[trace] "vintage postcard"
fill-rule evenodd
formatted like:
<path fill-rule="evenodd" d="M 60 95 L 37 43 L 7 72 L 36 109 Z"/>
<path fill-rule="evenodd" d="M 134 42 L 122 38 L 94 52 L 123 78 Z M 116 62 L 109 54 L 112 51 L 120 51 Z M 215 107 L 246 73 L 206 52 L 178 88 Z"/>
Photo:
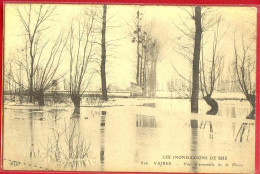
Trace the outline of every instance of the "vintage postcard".
<path fill-rule="evenodd" d="M 256 87 L 256 31 L 257 9 L 252 7 L 175 6 L 129 5 L 53 4 L 25 4 L 4 3 L 4 36 L 3 79 L 2 153 L 3 157 L 2 166 L 4 170 L 80 171 L 166 172 L 205 173 L 255 173 L 255 109 Z"/>

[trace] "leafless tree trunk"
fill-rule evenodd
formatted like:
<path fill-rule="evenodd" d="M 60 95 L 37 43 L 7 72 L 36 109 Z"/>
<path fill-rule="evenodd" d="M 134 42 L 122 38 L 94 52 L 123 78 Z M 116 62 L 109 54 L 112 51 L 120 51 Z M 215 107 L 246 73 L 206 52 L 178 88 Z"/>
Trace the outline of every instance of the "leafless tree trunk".
<path fill-rule="evenodd" d="M 211 108 L 207 113 L 207 114 L 212 115 L 216 115 L 218 111 L 218 105 L 217 101 L 212 98 L 212 95 L 215 89 L 215 85 L 217 80 L 220 76 L 221 73 L 223 69 L 223 63 L 222 65 L 223 56 L 219 55 L 219 51 L 218 47 L 219 43 L 225 34 L 225 32 L 221 35 L 219 37 L 219 27 L 221 19 L 221 17 L 219 17 L 216 24 L 216 29 L 214 32 L 212 44 L 212 55 L 208 57 L 211 57 L 205 61 L 204 58 L 204 50 L 203 35 L 202 38 L 201 54 L 200 67 L 200 87 L 203 97 L 205 101 Z"/>
<path fill-rule="evenodd" d="M 102 32 L 101 47 L 102 52 L 101 59 L 101 78 L 102 94 L 102 99 L 106 101 L 108 100 L 107 94 L 106 77 L 106 69 L 105 71 L 106 65 L 106 19 L 107 9 L 107 5 L 103 5 L 103 9 L 102 28 L 101 34 Z"/>
<path fill-rule="evenodd" d="M 202 32 L 201 17 L 202 19 L 201 12 L 201 8 L 202 7 L 198 6 L 196 7 L 195 8 L 195 15 L 194 17 L 196 30 L 195 33 L 195 40 L 193 58 L 193 70 L 192 83 L 192 87 L 191 106 L 191 112 L 194 113 L 198 113 L 198 108 L 199 90 L 199 75 L 200 67 L 199 69 L 200 60 L 200 56 L 201 38 Z"/>
<path fill-rule="evenodd" d="M 137 66 L 136 79 L 138 86 L 140 83 L 139 79 L 140 77 L 140 34 L 141 30 L 140 23 L 140 12 L 138 9 L 137 14 L 137 21 L 136 32 L 135 30 L 137 37 Z"/>
<path fill-rule="evenodd" d="M 175 88 L 175 84 L 173 78 L 173 76 L 169 82 L 168 80 L 167 86 L 168 90 L 171 94 L 171 99 L 173 97 L 172 94 L 174 92 Z"/>
<path fill-rule="evenodd" d="M 132 42 L 137 44 L 137 60 L 136 81 L 138 86 L 142 87 L 143 91 L 143 96 L 147 96 L 148 92 L 150 97 L 154 97 L 156 94 L 156 72 L 158 57 L 160 49 L 159 47 L 160 47 L 158 40 L 149 33 L 142 24 L 143 13 L 138 10 L 136 18 L 134 22 L 136 27 L 132 27 L 130 28 L 134 29 L 134 33 Z"/>
<path fill-rule="evenodd" d="M 146 36 L 149 37 L 145 40 L 147 49 L 147 53 L 149 57 L 145 58 L 146 62 L 145 63 L 145 68 L 147 72 L 146 74 L 147 74 L 149 81 L 146 85 L 146 87 L 149 86 L 148 88 L 149 90 L 149 96 L 151 97 L 155 97 L 156 95 L 156 84 L 157 78 L 156 80 L 157 70 L 157 62 L 159 61 L 160 45 L 159 41 L 156 39 L 152 38 L 152 36 Z"/>
<path fill-rule="evenodd" d="M 149 60 L 148 56 L 150 51 L 149 49 L 151 38 L 147 32 L 145 31 L 143 31 L 141 37 L 142 43 L 141 41 L 142 51 L 141 60 L 141 64 L 140 69 L 141 67 L 140 74 L 141 72 L 140 80 L 140 84 L 143 88 L 143 94 L 144 98 L 146 96 L 147 88 L 147 71 L 146 73 Z"/>
<path fill-rule="evenodd" d="M 157 60 L 155 60 L 152 64 L 152 97 L 155 97 L 156 95 L 156 85 L 157 81 L 156 77 L 157 71 Z"/>
<path fill-rule="evenodd" d="M 195 27 L 187 25 L 185 21 L 181 20 L 184 27 L 182 29 L 179 25 L 175 25 L 181 33 L 182 35 L 175 40 L 183 40 L 188 43 L 183 43 L 177 42 L 179 50 L 174 49 L 178 54 L 182 55 L 185 59 L 189 61 L 192 71 L 192 80 L 186 78 L 179 73 L 176 68 L 172 65 L 174 70 L 176 71 L 179 76 L 187 82 L 187 86 L 191 86 L 191 94 L 186 94 L 191 100 L 191 112 L 196 113 L 198 112 L 198 104 L 200 85 L 204 88 L 204 85 L 199 83 L 202 81 L 200 79 L 203 75 L 201 71 L 200 62 L 201 64 L 200 58 L 200 54 L 202 46 L 201 47 L 202 34 L 217 23 L 218 23 L 218 20 L 215 20 L 217 14 L 212 10 L 208 7 L 201 7 L 197 6 L 197 7 L 191 9 L 192 11 L 187 10 L 184 6 L 183 10 L 193 19 L 195 23 Z M 213 107 L 217 107 L 216 101 L 211 99 L 211 95 L 204 96 L 204 100 L 208 100 L 206 102 Z M 212 70 L 210 75 L 213 80 L 213 73 L 216 70 Z M 178 90 L 182 92 L 184 90 Z M 213 113 L 212 111 L 208 113 Z M 215 67 L 215 63 L 214 64 Z"/>
<path fill-rule="evenodd" d="M 42 56 L 48 46 L 48 41 L 44 41 L 44 37 L 43 32 L 51 27 L 49 25 L 45 25 L 52 16 L 54 11 L 56 7 L 47 5 L 30 5 L 24 8 L 22 12 L 18 7 L 17 11 L 21 21 L 25 30 L 25 47 L 21 50 L 25 58 L 25 61 L 17 61 L 17 64 L 22 66 L 25 70 L 27 75 L 28 83 L 28 89 L 30 101 L 31 102 L 33 101 L 33 97 L 37 100 L 39 105 L 44 105 L 44 91 L 51 87 L 52 81 L 56 74 L 58 68 L 60 64 L 63 51 L 66 44 L 66 38 L 65 41 L 62 34 L 59 35 L 54 44 L 50 49 L 49 56 L 46 63 L 42 63 Z"/>
<path fill-rule="evenodd" d="M 142 36 L 141 41 L 141 47 L 142 49 L 140 59 L 140 83 L 139 81 L 140 86 L 144 87 L 142 86 L 144 85 L 143 82 L 143 78 L 144 66 L 144 62 L 143 64 L 144 60 L 144 44 L 145 40 L 144 36 Z"/>
<path fill-rule="evenodd" d="M 142 31 L 141 25 L 142 17 L 142 12 L 141 14 L 140 10 L 137 10 L 136 20 L 134 21 L 135 25 L 134 29 L 132 42 L 134 43 L 136 42 L 137 49 L 136 52 L 137 56 L 136 73 L 136 84 L 138 85 L 142 85 L 139 83 L 143 80 L 141 78 L 142 74 L 141 74 L 142 69 L 141 65 L 142 63 L 142 59 L 140 49 L 140 47 L 142 43 L 141 33 Z"/>
<path fill-rule="evenodd" d="M 243 36 L 242 37 L 242 41 L 241 48 L 240 52 L 236 43 L 236 39 L 234 39 L 234 55 L 235 61 L 234 61 L 236 73 L 238 81 L 238 85 L 240 90 L 245 96 L 246 98 L 249 102 L 252 107 L 252 111 L 251 112 L 247 117 L 249 119 L 255 119 L 255 97 L 256 99 L 255 92 L 255 76 L 254 78 L 255 70 L 255 63 L 256 65 L 255 55 L 250 54 L 251 49 L 252 45 L 255 45 L 255 40 L 247 45 L 246 43 Z M 255 51 L 253 51 L 253 54 L 255 54 Z"/>
<path fill-rule="evenodd" d="M 69 41 L 70 63 L 70 95 L 71 99 L 74 104 L 75 108 L 80 107 L 81 99 L 83 94 L 89 85 L 93 74 L 88 78 L 87 77 L 87 73 L 89 69 L 88 66 L 90 62 L 94 59 L 94 57 L 97 53 L 94 48 L 95 44 L 94 31 L 93 31 L 95 13 L 94 11 L 91 11 L 86 20 L 82 21 L 78 21 L 78 24 L 76 29 L 73 28 L 73 23 L 71 26 L 70 37 Z M 78 30 L 79 31 L 74 31 L 74 30 Z"/>
<path fill-rule="evenodd" d="M 23 25 L 25 30 L 26 36 L 26 52 L 27 70 L 29 85 L 29 90 L 30 102 L 34 101 L 33 100 L 33 91 L 34 81 L 33 81 L 36 67 L 34 66 L 39 62 L 41 55 L 43 47 L 39 53 L 38 49 L 39 51 L 38 45 L 41 38 L 41 32 L 49 27 L 44 28 L 43 24 L 51 17 L 55 9 L 55 7 L 53 7 L 41 5 L 37 9 L 33 9 L 32 5 L 30 4 L 28 9 L 27 9 L 23 12 L 20 11 L 20 9 L 17 9 L 18 14 Z M 33 15 L 37 15 L 36 19 L 33 19 Z"/>
<path fill-rule="evenodd" d="M 64 37 L 61 33 L 55 41 L 50 51 L 49 56 L 47 59 L 47 63 L 42 65 L 42 68 L 39 67 L 37 70 L 37 75 L 34 80 L 35 81 L 34 88 L 34 96 L 36 100 L 37 100 L 39 105 L 44 105 L 44 92 L 52 87 L 54 81 L 58 81 L 66 74 L 63 74 L 57 75 L 57 71 L 62 61 L 62 55 L 67 42 L 67 37 Z"/>
<path fill-rule="evenodd" d="M 147 91 L 147 76 L 146 78 L 147 74 L 148 59 L 148 53 L 147 44 L 143 46 L 144 48 L 143 47 L 144 51 L 144 61 L 143 72 L 143 76 L 142 74 L 143 78 L 143 96 L 146 97 Z"/>

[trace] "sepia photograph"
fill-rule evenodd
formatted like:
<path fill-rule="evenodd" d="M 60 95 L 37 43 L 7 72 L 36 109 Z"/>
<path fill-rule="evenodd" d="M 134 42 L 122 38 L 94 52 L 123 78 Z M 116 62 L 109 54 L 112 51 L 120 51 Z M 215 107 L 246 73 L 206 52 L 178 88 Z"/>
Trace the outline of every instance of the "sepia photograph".
<path fill-rule="evenodd" d="M 224 173 L 246 173 L 251 174 L 255 172 L 255 127 L 256 73 L 256 51 L 257 7 L 212 6 L 134 5 L 90 4 L 68 4 L 4 3 L 4 24 L 3 29 L 4 45 L 2 85 L 2 170 L 45 171 L 90 171 L 135 172 Z"/>

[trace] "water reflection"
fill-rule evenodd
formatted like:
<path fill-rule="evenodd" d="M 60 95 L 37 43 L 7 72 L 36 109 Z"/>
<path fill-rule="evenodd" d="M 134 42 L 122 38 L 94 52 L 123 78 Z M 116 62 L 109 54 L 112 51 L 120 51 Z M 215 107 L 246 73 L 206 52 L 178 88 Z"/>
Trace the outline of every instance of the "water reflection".
<path fill-rule="evenodd" d="M 59 169 L 65 169 L 76 170 L 86 168 L 88 159 L 88 155 L 90 144 L 86 144 L 85 138 L 82 135 L 80 131 L 80 114 L 79 110 L 74 110 L 69 120 L 69 124 L 68 125 L 64 119 L 64 124 L 60 125 L 61 124 L 55 124 L 51 129 L 52 132 L 49 135 L 48 139 L 47 144 L 41 143 L 43 148 L 42 156 L 42 160 L 47 162 L 47 164 L 50 168 Z"/>
<path fill-rule="evenodd" d="M 44 120 L 44 113 L 42 109 L 28 109 L 29 117 L 29 125 L 30 131 L 29 129 L 30 137 L 30 150 L 29 155 L 32 161 L 34 161 L 32 160 L 36 157 L 35 148 L 35 138 L 38 138 L 36 137 L 35 136 L 35 121 L 38 120 Z"/>
<path fill-rule="evenodd" d="M 214 136 L 213 132 L 214 134 L 213 129 L 213 125 L 211 121 L 201 121 L 201 123 L 199 127 L 201 129 L 205 129 L 208 124 L 209 126 L 209 139 L 213 139 L 213 134 Z"/>
<path fill-rule="evenodd" d="M 232 106 L 225 104 L 226 105 L 222 104 L 221 104 L 219 108 L 218 114 L 216 115 L 221 116 L 222 116 L 234 118 L 243 117 L 249 114 L 249 110 L 250 111 L 248 107 L 240 106 L 241 107 L 237 106 Z"/>
<path fill-rule="evenodd" d="M 72 170 L 81 169 L 79 168 L 84 168 L 87 166 L 86 161 L 88 161 L 88 153 L 90 146 L 90 142 L 87 146 L 85 138 L 81 135 L 80 128 L 80 112 L 79 108 L 75 108 L 71 118 L 70 120 L 69 133 L 65 128 L 66 141 L 65 139 L 67 146 L 68 144 L 68 153 L 69 155 L 64 159 L 67 159 L 65 166 L 65 167 L 69 166 L 71 169 Z"/>
<path fill-rule="evenodd" d="M 29 130 L 30 134 L 30 142 L 31 140 L 30 146 L 31 144 L 30 149 L 30 157 L 32 161 L 35 156 L 34 143 L 34 115 L 32 111 L 32 109 L 29 114 L 29 120 L 30 124 L 29 122 L 30 128 L 30 132 Z"/>
<path fill-rule="evenodd" d="M 5 119 L 5 130 L 12 130 L 4 132 L 6 140 L 5 149 L 4 157 L 8 159 L 16 158 L 13 151 L 13 147 L 17 147 L 16 151 L 21 161 L 25 161 L 32 164 L 40 165 L 49 169 L 66 170 L 111 170 L 112 160 L 120 159 L 122 161 L 129 161 L 129 166 L 133 163 L 142 170 L 145 166 L 140 166 L 141 161 L 154 158 L 156 160 L 160 159 L 163 150 L 168 153 L 173 154 L 181 154 L 194 156 L 198 156 L 206 153 L 206 155 L 217 152 L 225 153 L 225 149 L 231 147 L 238 151 L 241 149 L 242 153 L 245 146 L 254 148 L 252 141 L 254 136 L 254 125 L 253 121 L 245 121 L 243 117 L 246 108 L 239 109 L 237 106 L 227 106 L 225 111 L 221 111 L 223 118 L 202 117 L 198 117 L 198 120 L 190 119 L 188 114 L 183 117 L 173 114 L 168 110 L 156 103 L 159 109 L 168 111 L 163 115 L 157 109 L 132 106 L 117 109 L 113 107 L 107 107 L 104 112 L 99 108 L 68 108 L 62 110 L 54 107 L 50 108 L 26 110 L 28 109 L 9 109 L 3 110 L 7 116 Z M 192 165 L 187 167 L 194 173 L 201 171 L 199 166 L 195 166 L 194 164 L 201 161 L 194 159 L 189 159 Z M 116 143 L 127 148 L 110 147 Z M 21 142 L 23 148 L 19 148 L 16 142 Z M 9 136 L 18 141 L 6 142 L 10 141 Z M 239 142 L 251 142 L 243 144 L 243 150 Z M 204 147 L 212 149 L 209 153 Z M 7 146 L 10 142 L 12 149 Z M 90 146 L 90 141 L 95 147 Z M 143 104 L 148 106 L 150 102 Z M 153 166 L 157 171 L 157 166 Z M 121 113 L 125 113 L 123 117 Z M 186 122 L 186 126 L 182 125 Z M 22 155 L 26 152 L 26 156 Z"/>
<path fill-rule="evenodd" d="M 156 128 L 157 126 L 156 121 L 154 116 L 140 115 L 137 114 L 136 117 L 136 127 L 149 128 Z"/>
<path fill-rule="evenodd" d="M 51 109 L 47 111 L 47 115 L 46 119 L 49 120 L 54 120 L 54 121 L 56 124 L 58 120 L 62 119 L 62 113 L 66 111 L 65 109 L 59 109 L 56 107 L 55 109 Z"/>
<path fill-rule="evenodd" d="M 29 128 L 28 132 L 29 144 L 29 161 L 28 161 L 25 163 L 24 161 L 23 164 L 28 166 L 32 169 L 38 168 L 42 168 L 41 166 L 35 165 L 35 163 L 36 159 L 40 157 L 40 152 L 38 147 L 37 146 L 38 133 L 37 135 L 38 128 L 37 125 L 37 121 L 44 120 L 44 113 L 42 109 L 28 109 L 27 112 L 29 115 L 28 119 L 29 121 Z M 26 151 L 26 154 L 28 154 L 28 151 Z M 22 138 L 26 138 L 28 137 L 24 137 Z"/>
<path fill-rule="evenodd" d="M 100 164 L 101 162 L 100 170 L 103 171 L 104 169 L 105 152 L 105 127 L 106 123 L 105 125 L 106 121 L 106 111 L 102 111 L 101 114 L 100 132 Z"/>
<path fill-rule="evenodd" d="M 143 106 L 151 107 L 155 108 L 156 106 L 156 104 L 154 103 L 144 103 Z"/>
<path fill-rule="evenodd" d="M 249 137 L 251 130 L 251 125 L 253 128 L 254 124 L 255 123 L 242 123 L 238 131 L 236 136 L 235 141 L 239 140 L 239 142 L 243 142 L 243 140 L 245 140 L 244 138 L 246 138 L 246 141 L 250 140 L 249 139 Z"/>
<path fill-rule="evenodd" d="M 190 121 L 191 135 L 191 140 L 190 147 L 191 145 L 190 152 L 191 152 L 190 155 L 193 156 L 198 156 L 199 147 L 198 144 L 201 140 L 205 140 L 205 138 L 203 135 L 205 131 L 208 135 L 208 129 L 209 131 L 209 136 L 210 142 L 213 142 L 213 133 L 214 133 L 213 129 L 213 125 L 211 121 L 201 121 L 199 125 L 199 121 L 195 119 L 191 119 Z M 191 163 L 190 165 L 192 173 L 198 173 L 198 162 L 197 158 L 191 158 Z M 206 128 L 208 127 L 209 129 Z"/>
<path fill-rule="evenodd" d="M 81 150 L 78 148 L 83 148 L 78 146 L 81 143 L 79 139 L 78 138 L 80 137 L 79 126 L 79 122 L 80 112 L 79 110 L 75 108 L 75 109 L 70 120 L 70 125 L 68 133 L 67 132 L 65 133 L 69 135 L 66 135 L 67 139 L 66 140 L 68 145 L 68 149 L 69 153 L 68 160 L 65 166 L 69 165 L 71 169 L 76 168 L 80 165 L 86 166 L 85 162 L 80 160 L 84 158 L 85 157 L 81 157 Z"/>
<path fill-rule="evenodd" d="M 198 135 L 198 120 L 194 120 L 192 119 L 190 120 L 191 130 L 191 156 L 197 156 L 197 151 Z M 195 158 L 191 158 L 191 170 L 193 173 L 197 173 L 197 159 Z"/>

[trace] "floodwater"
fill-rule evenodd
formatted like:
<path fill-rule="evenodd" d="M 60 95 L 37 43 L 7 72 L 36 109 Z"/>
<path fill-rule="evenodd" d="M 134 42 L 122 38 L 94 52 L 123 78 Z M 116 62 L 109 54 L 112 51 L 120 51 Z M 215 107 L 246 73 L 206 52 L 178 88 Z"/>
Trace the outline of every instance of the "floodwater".
<path fill-rule="evenodd" d="M 114 101 L 105 107 L 83 107 L 75 109 L 71 106 L 52 105 L 43 107 L 33 106 L 10 106 L 6 105 L 4 109 L 3 168 L 13 170 L 55 170 L 100 171 L 127 171 L 194 172 L 223 172 L 242 173 L 254 171 L 254 148 L 255 126 L 254 121 L 244 119 L 250 111 L 250 105 L 245 101 L 219 101 L 219 114 L 215 116 L 204 115 L 209 108 L 201 100 L 199 114 L 189 114 L 190 104 L 188 100 L 176 99 L 114 99 Z"/>

